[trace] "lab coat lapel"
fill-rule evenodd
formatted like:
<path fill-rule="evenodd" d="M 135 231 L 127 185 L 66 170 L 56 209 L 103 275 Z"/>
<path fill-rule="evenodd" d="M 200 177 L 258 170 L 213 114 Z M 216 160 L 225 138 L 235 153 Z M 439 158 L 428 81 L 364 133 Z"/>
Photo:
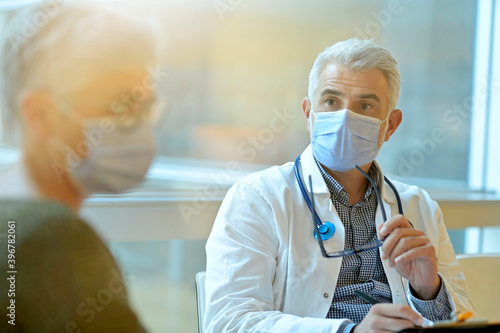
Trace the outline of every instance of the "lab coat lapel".
<path fill-rule="evenodd" d="M 344 243 L 345 239 L 344 232 L 344 227 L 330 198 L 330 192 L 318 167 L 314 158 L 311 144 L 304 151 L 301 156 L 301 168 L 302 180 L 307 189 L 308 193 L 310 193 L 310 187 L 308 179 L 311 174 L 315 199 L 315 209 L 320 218 L 324 222 L 331 222 L 335 227 L 335 232 L 332 238 L 323 242 L 324 245 L 327 252 L 332 252 L 344 250 Z M 338 261 L 338 269 L 340 269 L 341 260 L 329 259 L 329 261 L 337 263 Z"/>
<path fill-rule="evenodd" d="M 308 178 L 311 176 L 313 185 L 314 191 L 315 196 L 326 194 L 329 198 L 329 191 L 327 186 L 321 174 L 314 158 L 311 145 L 309 145 L 303 152 L 301 155 L 301 170 L 302 180 L 309 194 L 311 190 Z"/>
<path fill-rule="evenodd" d="M 393 303 L 408 305 L 408 302 L 406 298 L 406 291 L 404 287 L 406 284 L 406 279 L 399 275 L 395 269 L 390 267 L 388 260 L 381 260 L 391 289 Z M 385 183 L 383 174 L 378 164 L 376 164 L 379 170 L 379 182 L 378 180 L 380 194 L 382 199 L 383 206 L 385 210 L 387 218 L 388 219 L 399 213 L 397 207 L 395 195 L 389 186 Z M 376 219 L 377 235 L 379 235 L 379 226 L 384 223 L 382 212 L 380 204 L 377 204 Z M 392 211 L 391 207 L 396 208 Z"/>

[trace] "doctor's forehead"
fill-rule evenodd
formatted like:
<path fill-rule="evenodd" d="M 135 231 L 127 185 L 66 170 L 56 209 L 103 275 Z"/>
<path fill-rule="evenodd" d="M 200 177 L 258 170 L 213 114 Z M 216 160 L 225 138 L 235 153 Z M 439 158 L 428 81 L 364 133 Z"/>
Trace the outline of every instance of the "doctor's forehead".
<path fill-rule="evenodd" d="M 335 63 L 332 63 L 325 66 L 320 75 L 319 80 L 318 88 L 316 92 L 317 96 L 334 91 L 341 95 L 347 92 L 354 92 L 358 95 L 373 95 L 377 96 L 382 100 L 386 102 L 388 101 L 388 94 L 389 92 L 387 80 L 385 74 L 381 70 L 376 68 L 365 71 L 350 70 Z"/>

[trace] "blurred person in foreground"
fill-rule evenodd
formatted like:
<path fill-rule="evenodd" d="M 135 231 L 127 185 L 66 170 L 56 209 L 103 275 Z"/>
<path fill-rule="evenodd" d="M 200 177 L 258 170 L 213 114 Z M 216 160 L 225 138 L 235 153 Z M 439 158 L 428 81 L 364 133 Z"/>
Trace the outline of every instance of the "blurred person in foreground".
<path fill-rule="evenodd" d="M 123 278 L 115 260 L 101 239 L 77 214 L 83 200 L 93 193 L 120 193 L 141 182 L 149 167 L 155 152 L 151 123 L 155 96 L 150 70 L 157 63 L 158 53 L 153 26 L 139 20 L 117 5 L 78 1 L 73 2 L 47 1 L 25 9 L 10 22 L 3 40 L 2 57 L 2 93 L 7 105 L 3 111 L 4 121 L 21 124 L 21 160 L 0 175 L 0 232 L 2 236 L 0 267 L 3 272 L 14 271 L 0 282 L 1 332 L 144 332 L 143 327 L 130 307 Z M 14 246 L 7 251 L 7 243 Z"/>
<path fill-rule="evenodd" d="M 304 98 L 302 108 L 311 136 L 311 143 L 295 161 L 279 166 L 275 166 L 242 179 L 230 189 L 222 204 L 206 246 L 207 256 L 206 294 L 207 304 L 205 322 L 206 332 L 394 332 L 433 321 L 450 319 L 452 311 L 473 310 L 465 279 L 450 242 L 439 206 L 420 188 L 384 178 L 381 168 L 375 160 L 384 141 L 388 141 L 402 121 L 402 112 L 397 106 L 400 88 L 400 76 L 396 60 L 389 51 L 370 41 L 351 39 L 334 44 L 318 55 L 310 73 L 308 97 Z M 380 304 L 373 305 L 358 295 L 359 291 L 367 294 Z M 325 239 L 320 243 L 314 238 L 314 233 Z"/>

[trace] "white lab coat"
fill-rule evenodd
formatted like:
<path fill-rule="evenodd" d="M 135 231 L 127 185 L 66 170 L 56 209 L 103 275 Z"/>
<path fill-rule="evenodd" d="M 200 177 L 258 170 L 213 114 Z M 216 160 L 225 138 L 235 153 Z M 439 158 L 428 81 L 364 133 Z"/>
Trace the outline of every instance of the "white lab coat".
<path fill-rule="evenodd" d="M 275 166 L 244 178 L 230 189 L 222 204 L 206 246 L 207 257 L 205 329 L 210 333 L 235 332 L 335 332 L 345 320 L 325 319 L 332 302 L 342 258 L 323 258 L 317 242 L 313 236 L 312 216 L 304 200 L 294 175 L 294 163 L 290 162 L 280 166 Z M 424 231 L 436 249 L 439 272 L 444 281 L 453 308 L 459 311 L 473 309 L 464 276 L 457 260 L 443 221 L 441 210 L 423 189 L 393 181 L 401 197 L 405 216 L 418 229 Z M 330 221 L 335 225 L 336 231 L 333 237 L 325 242 L 326 251 L 336 251 L 344 249 L 344 227 L 331 201 L 328 189 L 313 157 L 311 145 L 301 154 L 301 172 L 304 184 L 309 192 L 308 175 L 312 176 L 316 210 L 322 221 Z M 390 286 L 394 303 L 408 304 L 408 283 L 384 259 L 383 264 Z M 396 197 L 385 182 L 380 191 L 388 218 L 398 213 Z M 376 213 L 377 227 L 383 222 L 379 206 Z"/>

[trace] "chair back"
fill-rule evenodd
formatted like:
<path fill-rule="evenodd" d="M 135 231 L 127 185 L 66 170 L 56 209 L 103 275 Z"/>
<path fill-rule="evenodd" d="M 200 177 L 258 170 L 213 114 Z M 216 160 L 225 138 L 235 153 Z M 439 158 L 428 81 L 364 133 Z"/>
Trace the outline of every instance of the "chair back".
<path fill-rule="evenodd" d="M 205 282 L 206 272 L 202 271 L 197 273 L 195 278 L 196 292 L 197 307 L 198 321 L 198 333 L 204 333 L 203 323 L 205 310 Z"/>
<path fill-rule="evenodd" d="M 500 322 L 500 254 L 475 254 L 473 255 L 458 255 L 457 257 L 467 280 L 470 294 L 477 311 L 477 318 L 484 319 L 488 319 L 493 322 Z"/>

